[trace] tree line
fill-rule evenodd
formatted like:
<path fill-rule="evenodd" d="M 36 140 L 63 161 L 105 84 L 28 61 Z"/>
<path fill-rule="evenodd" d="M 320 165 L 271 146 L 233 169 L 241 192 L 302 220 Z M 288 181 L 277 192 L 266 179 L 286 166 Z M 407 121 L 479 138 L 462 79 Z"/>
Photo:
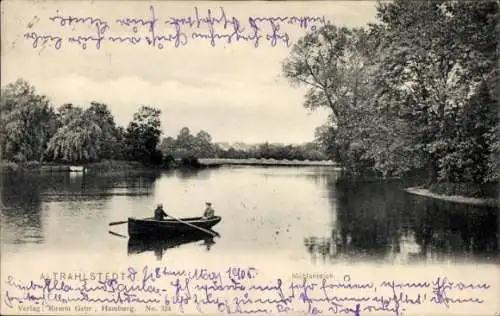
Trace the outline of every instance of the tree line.
<path fill-rule="evenodd" d="M 34 87 L 24 80 L 20 79 L 2 89 L 0 101 L 0 148 L 2 148 L 2 159 L 17 162 L 28 162 L 32 161 L 43 162 L 78 163 L 94 162 L 106 159 L 129 160 L 157 164 L 161 162 L 162 156 L 157 147 L 161 133 L 160 110 L 149 106 L 142 106 L 134 115 L 132 120 L 125 129 L 117 125 L 107 105 L 99 102 L 91 102 L 90 106 L 85 109 L 69 103 L 62 105 L 56 109 L 51 106 L 47 97 L 37 93 Z"/>
<path fill-rule="evenodd" d="M 20 79 L 2 89 L 0 101 L 0 144 L 2 159 L 20 163 L 33 161 L 42 162 L 71 163 L 89 163 L 104 160 L 122 160 L 135 161 L 155 165 L 170 165 L 177 160 L 192 161 L 197 158 L 258 158 L 322 160 L 328 158 L 315 142 L 303 145 L 277 145 L 266 143 L 247 149 L 223 148 L 218 144 L 214 143 L 210 134 L 203 130 L 193 135 L 188 127 L 183 127 L 175 137 L 168 136 L 161 139 L 162 131 L 159 109 L 151 106 L 141 106 L 125 129 L 117 125 L 107 105 L 99 102 L 93 102 L 85 109 L 70 103 L 54 108 L 47 97 L 37 93 L 34 87 L 24 80 Z"/>
<path fill-rule="evenodd" d="M 232 147 L 225 150 L 219 149 L 219 157 L 223 158 L 238 159 L 247 159 L 251 158 L 256 159 L 273 159 L 280 160 L 284 159 L 291 160 L 310 160 L 317 161 L 329 159 L 328 155 L 323 151 L 319 143 L 315 142 L 311 142 L 300 145 L 291 145 L 271 144 L 267 142 L 262 144 L 256 145 L 246 149 L 239 149 Z"/>
<path fill-rule="evenodd" d="M 255 158 L 274 159 L 280 160 L 284 159 L 293 160 L 324 160 L 328 159 L 327 155 L 323 152 L 319 143 L 312 142 L 302 145 L 293 145 L 271 144 L 267 142 L 257 145 L 247 146 L 243 149 L 236 146 L 231 146 L 224 148 L 219 144 L 213 142 L 210 134 L 203 130 L 199 131 L 196 135 L 192 134 L 188 127 L 183 127 L 180 131 L 176 138 L 171 137 L 167 137 L 163 139 L 159 147 L 163 154 L 171 159 L 178 158 L 182 159 L 190 157 L 205 158 L 220 158 L 243 159 Z"/>
<path fill-rule="evenodd" d="M 291 84 L 307 87 L 304 106 L 309 109 L 324 107 L 330 110 L 329 122 L 317 129 L 317 136 L 326 151 L 342 164 L 346 177 L 355 178 L 418 175 L 429 185 L 441 183 L 495 183 L 498 179 L 498 155 L 500 146 L 498 138 L 498 23 L 499 2 L 495 0 L 471 1 L 426 0 L 418 1 L 396 0 L 377 3 L 377 21 L 362 28 L 351 28 L 329 24 L 304 36 L 294 45 L 288 58 L 283 61 L 282 71 Z"/>

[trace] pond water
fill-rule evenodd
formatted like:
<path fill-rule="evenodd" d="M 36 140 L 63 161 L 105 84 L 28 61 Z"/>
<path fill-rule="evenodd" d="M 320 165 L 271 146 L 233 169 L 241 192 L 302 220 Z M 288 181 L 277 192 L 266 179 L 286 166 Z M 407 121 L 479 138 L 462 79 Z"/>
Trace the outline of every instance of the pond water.
<path fill-rule="evenodd" d="M 496 264 L 498 260 L 500 222 L 498 209 L 451 203 L 410 195 L 403 190 L 404 186 L 398 182 L 380 182 L 364 184 L 338 184 L 338 171 L 331 167 L 245 167 L 233 166 L 195 171 L 174 171 L 155 174 L 127 176 L 110 176 L 71 174 L 3 175 L 1 191 L 2 261 L 7 264 L 49 255 L 63 255 L 69 258 L 113 258 L 114 264 L 128 264 L 138 260 L 142 262 L 179 262 L 194 258 L 203 262 L 225 258 L 229 261 L 242 255 L 254 265 L 271 257 L 284 263 L 325 264 L 363 263 L 368 264 L 412 264 L 449 263 Z M 138 243 L 115 234 L 127 236 L 127 225 L 108 226 L 109 222 L 125 220 L 129 217 L 150 217 L 156 204 L 162 202 L 166 211 L 177 217 L 198 216 L 202 214 L 205 201 L 211 201 L 222 221 L 213 228 L 221 237 L 177 241 L 175 246 L 163 243 L 150 244 Z"/>

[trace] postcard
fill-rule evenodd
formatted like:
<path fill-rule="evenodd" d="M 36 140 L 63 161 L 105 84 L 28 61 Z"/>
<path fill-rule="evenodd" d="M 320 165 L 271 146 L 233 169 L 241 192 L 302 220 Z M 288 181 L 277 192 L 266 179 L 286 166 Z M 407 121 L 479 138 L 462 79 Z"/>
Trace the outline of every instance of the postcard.
<path fill-rule="evenodd" d="M 133 1 L 5 1 L 1 3 L 1 50 L 0 147 L 1 262 L 0 315 L 395 315 L 500 315 L 498 160 L 498 1 L 266 1 L 236 2 Z"/>

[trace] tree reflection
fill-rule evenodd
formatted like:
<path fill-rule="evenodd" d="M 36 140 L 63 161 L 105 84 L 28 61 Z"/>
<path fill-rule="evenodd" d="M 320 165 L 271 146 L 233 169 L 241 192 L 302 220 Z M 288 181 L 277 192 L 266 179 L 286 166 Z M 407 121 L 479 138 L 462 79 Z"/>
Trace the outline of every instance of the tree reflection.
<path fill-rule="evenodd" d="M 363 257 L 369 257 L 373 259 L 379 259 L 383 258 L 390 252 L 391 246 L 398 238 L 397 230 L 399 222 L 402 204 L 398 197 L 394 183 L 350 183 L 338 182 L 336 183 L 329 183 L 329 193 L 336 189 L 336 209 L 338 226 L 337 228 L 342 250 L 348 253 Z"/>
<path fill-rule="evenodd" d="M 327 185 L 331 207 L 337 218 L 330 237 L 324 238 L 309 236 L 304 240 L 304 244 L 313 261 L 321 260 L 326 261 L 346 260 L 363 261 L 362 260 L 407 263 L 452 260 L 479 260 L 496 261 L 498 257 L 498 242 L 497 235 L 499 227 L 498 209 L 453 203 L 411 195 L 405 192 L 403 183 L 396 181 L 355 183 L 341 182 L 329 179 Z"/>
<path fill-rule="evenodd" d="M 462 204 L 450 203 L 433 199 L 426 199 L 418 197 L 412 197 L 412 204 L 416 219 L 415 230 L 417 242 L 422 246 L 422 250 L 428 259 L 442 260 L 451 256 L 466 258 L 473 258 L 487 260 L 496 260 L 498 253 L 498 242 L 496 238 L 497 230 L 496 224 L 498 220 L 498 210 L 494 208 L 473 206 Z"/>
<path fill-rule="evenodd" d="M 198 180 L 206 180 L 210 178 L 212 170 L 211 168 L 202 168 L 204 169 L 197 168 L 193 168 L 183 167 L 185 168 L 181 168 L 173 170 L 172 173 L 173 174 L 180 179 L 184 180 L 185 179 L 191 179 L 195 178 Z"/>
<path fill-rule="evenodd" d="M 2 238 L 3 242 L 18 243 L 30 242 L 37 243 L 43 242 L 44 238 L 43 229 L 41 221 L 42 202 L 40 196 L 41 188 L 35 176 L 27 176 L 16 174 L 3 174 L 1 178 L 1 213 Z"/>
<path fill-rule="evenodd" d="M 94 226 L 99 225 L 104 214 L 99 214 L 109 209 L 102 203 L 106 203 L 115 195 L 151 195 L 154 191 L 154 183 L 158 174 L 149 174 L 129 176 L 123 175 L 111 175 L 105 176 L 91 174 L 79 175 L 68 173 L 7 173 L 2 175 L 0 183 L 2 222 L 2 239 L 4 243 L 20 243 L 43 242 L 47 237 L 47 232 L 43 231 L 42 216 L 50 216 L 50 214 L 43 215 L 44 203 L 62 202 L 62 209 L 73 209 L 78 212 L 81 208 L 81 202 L 91 202 L 94 213 L 86 219 L 95 221 Z"/>

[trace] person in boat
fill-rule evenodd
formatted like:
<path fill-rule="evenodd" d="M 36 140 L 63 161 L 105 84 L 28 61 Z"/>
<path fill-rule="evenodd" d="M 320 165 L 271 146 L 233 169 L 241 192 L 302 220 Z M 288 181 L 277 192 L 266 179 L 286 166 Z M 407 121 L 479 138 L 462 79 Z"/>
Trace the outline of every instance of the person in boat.
<path fill-rule="evenodd" d="M 154 219 L 157 220 L 164 220 L 164 217 L 168 217 L 168 216 L 163 209 L 163 205 L 162 204 L 158 204 L 157 207 L 154 212 Z"/>
<path fill-rule="evenodd" d="M 210 218 L 214 216 L 215 212 L 214 208 L 212 206 L 211 202 L 206 202 L 206 207 L 204 211 L 203 218 L 208 219 L 206 218 Z"/>

